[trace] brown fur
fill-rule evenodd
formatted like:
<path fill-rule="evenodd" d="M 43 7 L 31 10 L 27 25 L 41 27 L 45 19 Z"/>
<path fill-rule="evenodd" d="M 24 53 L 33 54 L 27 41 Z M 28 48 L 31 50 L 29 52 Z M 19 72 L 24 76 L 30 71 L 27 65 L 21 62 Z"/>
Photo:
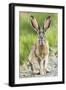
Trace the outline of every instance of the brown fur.
<path fill-rule="evenodd" d="M 35 54 L 39 59 L 39 57 L 43 58 L 50 52 L 48 50 L 49 46 L 48 48 L 48 43 L 49 42 L 45 41 L 44 45 L 39 45 L 37 42 L 35 45 L 36 49 L 35 47 L 36 51 L 35 49 Z"/>

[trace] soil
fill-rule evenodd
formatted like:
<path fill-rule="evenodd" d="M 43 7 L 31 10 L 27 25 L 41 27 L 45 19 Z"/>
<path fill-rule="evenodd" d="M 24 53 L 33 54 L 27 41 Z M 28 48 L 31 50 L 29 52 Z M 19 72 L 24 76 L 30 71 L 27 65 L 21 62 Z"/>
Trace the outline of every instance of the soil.
<path fill-rule="evenodd" d="M 54 55 L 50 55 L 52 56 L 49 56 L 48 68 L 51 70 L 45 74 L 47 75 L 43 75 L 46 77 L 55 76 L 57 76 L 58 72 L 58 57 Z M 27 66 L 28 68 L 25 67 L 25 65 L 21 65 L 19 68 L 19 76 L 20 78 L 31 77 L 35 77 L 42 76 L 38 73 L 39 74 L 33 74 L 31 68 L 31 66 Z"/>

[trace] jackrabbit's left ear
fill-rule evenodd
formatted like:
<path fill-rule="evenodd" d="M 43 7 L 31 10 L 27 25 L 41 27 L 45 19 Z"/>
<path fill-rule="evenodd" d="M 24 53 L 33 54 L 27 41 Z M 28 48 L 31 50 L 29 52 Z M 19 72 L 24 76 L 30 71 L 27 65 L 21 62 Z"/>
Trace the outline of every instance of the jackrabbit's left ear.
<path fill-rule="evenodd" d="M 37 21 L 35 17 L 33 16 L 31 16 L 31 23 L 35 31 L 38 32 L 39 28 L 38 22 Z"/>
<path fill-rule="evenodd" d="M 45 19 L 44 24 L 44 26 L 43 26 L 46 31 L 50 26 L 51 22 L 51 16 L 49 16 Z"/>

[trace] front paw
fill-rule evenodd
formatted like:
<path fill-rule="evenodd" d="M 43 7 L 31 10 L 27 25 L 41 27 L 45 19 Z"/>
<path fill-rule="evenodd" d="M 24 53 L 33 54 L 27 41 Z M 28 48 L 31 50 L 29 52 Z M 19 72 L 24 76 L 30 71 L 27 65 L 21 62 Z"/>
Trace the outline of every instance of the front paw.
<path fill-rule="evenodd" d="M 39 72 L 39 70 L 33 70 L 33 74 L 38 74 Z"/>
<path fill-rule="evenodd" d="M 46 75 L 46 71 L 40 71 L 40 75 Z"/>
<path fill-rule="evenodd" d="M 50 69 L 46 68 L 45 71 L 47 73 L 51 72 L 50 71 Z"/>
<path fill-rule="evenodd" d="M 51 71 L 49 69 L 45 69 L 42 71 L 40 71 L 40 75 L 44 75 L 44 76 Z"/>

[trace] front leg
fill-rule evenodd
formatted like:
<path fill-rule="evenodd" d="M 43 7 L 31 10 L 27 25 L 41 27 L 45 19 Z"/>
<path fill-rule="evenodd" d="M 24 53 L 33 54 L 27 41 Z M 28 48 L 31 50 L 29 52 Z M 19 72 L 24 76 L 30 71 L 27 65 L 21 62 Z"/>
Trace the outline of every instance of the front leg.
<path fill-rule="evenodd" d="M 48 68 L 48 54 L 45 58 L 45 64 L 44 68 L 45 72 L 49 72 L 50 70 Z"/>
<path fill-rule="evenodd" d="M 44 60 L 41 60 L 40 63 L 40 74 L 43 75 L 44 75 Z"/>

